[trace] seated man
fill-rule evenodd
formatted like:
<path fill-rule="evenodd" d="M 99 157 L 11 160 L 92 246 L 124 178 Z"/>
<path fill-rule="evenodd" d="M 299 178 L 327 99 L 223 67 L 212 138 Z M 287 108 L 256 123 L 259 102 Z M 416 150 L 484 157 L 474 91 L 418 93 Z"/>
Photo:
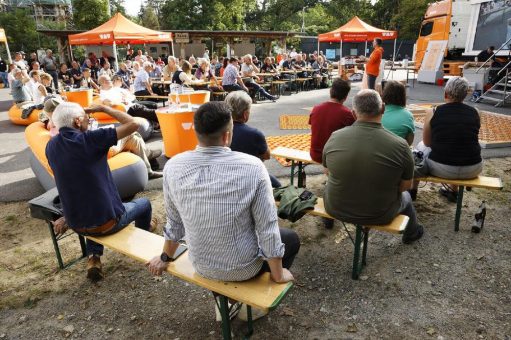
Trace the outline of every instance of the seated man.
<path fill-rule="evenodd" d="M 115 88 L 111 79 L 106 76 L 100 76 L 98 81 L 100 86 L 100 99 L 102 103 L 109 106 L 123 104 L 126 108 L 126 112 L 132 116 L 145 118 L 154 124 L 158 125 L 158 120 L 156 114 L 156 104 L 150 102 L 151 107 L 148 107 L 148 102 L 140 103 L 135 101 L 135 97 L 128 92 L 119 87 Z"/>
<path fill-rule="evenodd" d="M 160 167 L 156 158 L 162 154 L 161 150 L 152 150 L 148 147 L 139 132 L 134 132 L 131 134 L 118 140 L 116 145 L 112 146 L 109 151 L 109 156 L 112 157 L 121 152 L 130 152 L 140 157 L 146 166 L 148 174 L 148 179 L 162 178 L 163 174 L 162 172 L 153 170 L 153 166 L 157 170 Z M 52 137 L 59 133 L 52 120 L 53 113 L 56 107 L 64 101 L 57 96 L 52 96 L 45 101 L 43 110 L 39 116 L 39 120 L 44 123 L 46 128 L 49 130 Z M 142 122 L 139 124 L 147 123 L 145 120 L 139 118 Z"/>
<path fill-rule="evenodd" d="M 410 148 L 404 139 L 396 136 L 382 127 L 381 120 L 384 109 L 384 105 L 378 93 L 373 90 L 362 90 L 354 97 L 353 107 L 358 120 L 351 126 L 344 128 L 333 133 L 323 149 L 323 164 L 329 171 L 328 179 L 324 195 L 325 210 L 332 216 L 342 221 L 364 225 L 375 225 L 388 224 L 399 214 L 408 215 L 410 219 L 402 238 L 403 243 L 408 244 L 420 238 L 423 234 L 423 227 L 418 224 L 414 207 L 410 195 L 406 190 L 410 188 L 413 181 L 414 163 Z"/>
<path fill-rule="evenodd" d="M 293 230 L 278 228 L 278 218 L 268 173 L 262 162 L 252 156 L 229 150 L 233 126 L 230 107 L 222 102 L 210 102 L 201 106 L 195 113 L 194 124 L 199 144 L 196 150 L 178 154 L 168 161 L 164 171 L 164 182 L 163 187 L 167 221 L 164 231 L 165 241 L 161 256 L 155 257 L 147 264 L 151 273 L 158 275 L 164 271 L 179 245 L 178 241 L 186 236 L 191 263 L 198 274 L 210 279 L 226 281 L 242 281 L 247 280 L 268 270 L 274 282 L 287 282 L 294 279 L 289 270 L 300 247 L 299 238 Z"/>
<path fill-rule="evenodd" d="M 270 94 L 261 86 L 254 80 L 254 78 L 259 80 L 259 77 L 256 75 L 260 70 L 253 64 L 252 57 L 249 53 L 243 57 L 243 63 L 241 66 L 241 76 L 245 78 L 244 82 L 246 86 L 252 90 L 251 98 L 255 104 L 255 96 L 258 92 L 264 97 L 274 102 L 276 101 L 276 97 Z"/>
<path fill-rule="evenodd" d="M 13 100 L 17 107 L 21 109 L 25 109 L 30 107 L 34 105 L 30 92 L 30 90 L 26 85 L 29 83 L 30 79 L 26 71 L 18 68 L 14 68 L 12 72 L 14 79 L 10 85 L 11 89 L 11 93 Z"/>
<path fill-rule="evenodd" d="M 135 220 L 136 226 L 145 230 L 153 230 L 157 222 L 151 218 L 152 209 L 149 200 L 142 198 L 126 203 L 122 203 L 107 162 L 107 154 L 110 147 L 116 145 L 117 141 L 135 132 L 139 126 L 136 119 L 125 113 L 102 106 L 91 107 L 84 110 L 80 105 L 75 103 L 66 102 L 58 105 L 53 114 L 52 119 L 60 133 L 49 141 L 46 147 L 46 155 L 50 166 L 53 172 L 63 209 L 64 217 L 56 221 L 54 229 L 58 235 L 66 230 L 68 226 L 80 235 L 89 236 L 96 236 L 112 234 L 120 230 Z M 102 268 L 100 258 L 103 252 L 103 246 L 87 239 L 87 252 L 89 257 L 87 264 L 87 277 L 94 282 L 103 278 Z M 106 128 L 89 131 L 89 112 L 103 111 L 121 123 L 115 128 Z"/>
<path fill-rule="evenodd" d="M 323 150 L 324 146 L 333 132 L 351 125 L 355 122 L 356 118 L 350 109 L 343 105 L 350 91 L 350 83 L 337 77 L 332 84 L 330 91 L 330 100 L 314 107 L 310 114 L 309 123 L 311 126 L 311 142 L 310 155 L 313 160 L 318 163 L 322 163 Z"/>
<path fill-rule="evenodd" d="M 264 161 L 270 159 L 270 150 L 267 145 L 265 137 L 263 133 L 257 129 L 246 125 L 250 117 L 251 99 L 249 95 L 243 91 L 233 91 L 226 97 L 225 102 L 231 107 L 234 126 L 232 140 L 230 147 L 232 151 L 239 151 L 256 157 Z M 270 174 L 271 186 L 275 188 L 281 187 L 281 184 L 277 178 Z"/>
<path fill-rule="evenodd" d="M 240 90 L 246 91 L 248 94 L 249 90 L 245 85 L 239 73 L 238 64 L 238 59 L 235 57 L 231 57 L 227 66 L 224 71 L 222 81 L 222 86 L 224 90 L 228 92 Z"/>

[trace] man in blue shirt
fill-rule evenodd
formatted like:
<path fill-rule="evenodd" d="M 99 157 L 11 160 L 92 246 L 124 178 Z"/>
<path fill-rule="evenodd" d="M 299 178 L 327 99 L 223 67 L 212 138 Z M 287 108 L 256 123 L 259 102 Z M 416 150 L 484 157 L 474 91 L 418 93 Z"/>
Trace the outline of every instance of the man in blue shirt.
<path fill-rule="evenodd" d="M 117 140 L 126 137 L 139 129 L 139 120 L 127 114 L 102 105 L 98 105 L 84 109 L 76 103 L 65 102 L 57 106 L 52 117 L 53 122 L 59 130 L 59 134 L 49 141 L 46 148 L 46 155 L 50 166 L 53 172 L 65 217 L 55 222 L 55 230 L 57 234 L 64 232 L 68 226 L 77 233 L 86 236 L 96 236 L 112 234 L 122 229 L 134 220 L 136 227 L 146 230 L 153 230 L 157 221 L 151 219 L 152 208 L 149 201 L 145 198 L 137 199 L 127 203 L 122 203 L 107 162 L 107 156 L 109 148 L 117 143 Z M 87 277 L 93 281 L 97 281 L 103 278 L 102 268 L 100 258 L 103 252 L 103 246 L 87 239 L 87 252 L 89 256 L 87 266 Z M 115 128 L 108 128 L 89 131 L 89 116 L 90 112 L 105 112 L 121 123 Z"/>
<path fill-rule="evenodd" d="M 246 125 L 249 119 L 252 100 L 250 96 L 245 91 L 234 91 L 227 96 L 225 101 L 232 108 L 233 126 L 233 135 L 230 147 L 232 151 L 236 151 L 248 154 L 256 157 L 264 161 L 270 159 L 270 152 L 264 134 L 257 129 Z M 281 184 L 277 178 L 270 174 L 270 178 L 272 187 L 277 188 L 281 186 Z"/>

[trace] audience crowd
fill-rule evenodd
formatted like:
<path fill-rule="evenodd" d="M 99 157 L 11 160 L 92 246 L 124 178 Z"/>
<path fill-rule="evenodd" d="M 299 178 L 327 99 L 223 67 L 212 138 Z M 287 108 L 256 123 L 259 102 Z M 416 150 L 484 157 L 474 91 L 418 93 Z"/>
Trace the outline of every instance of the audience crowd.
<path fill-rule="evenodd" d="M 43 105 L 42 120 L 53 135 L 45 151 L 62 200 L 64 218 L 55 221 L 55 230 L 61 234 L 68 226 L 81 235 L 102 235 L 115 233 L 133 221 L 138 228 L 153 230 L 156 224 L 151 214 L 151 203 L 144 198 L 125 203 L 121 202 L 106 161 L 108 152 L 129 151 L 139 155 L 147 166 L 150 178 L 163 177 L 163 190 L 167 220 L 164 230 L 165 242 L 161 254 L 148 262 L 148 270 L 157 276 L 165 270 L 185 235 L 192 265 L 199 274 L 208 278 L 227 281 L 243 281 L 267 271 L 276 283 L 293 280 L 290 268 L 300 248 L 300 239 L 294 231 L 279 227 L 272 188 L 281 188 L 279 180 L 268 172 L 263 162 L 271 157 L 264 133 L 248 125 L 252 104 L 258 95 L 273 101 L 278 99 L 258 83 L 260 75 L 285 79 L 311 76 L 318 86 L 327 86 L 328 64 L 322 53 L 307 55 L 292 51 L 277 58 L 267 57 L 262 62 L 255 56 L 209 58 L 209 50 L 200 58 L 191 57 L 187 60 L 173 57 L 154 59 L 140 51 L 130 50 L 126 59 L 114 70 L 115 61 L 104 51 L 99 59 L 91 52 L 82 63 L 58 64 L 49 49 L 42 61 L 31 55 L 30 63 L 18 52 L 7 77 L 15 104 L 22 109 Z M 329 100 L 314 107 L 310 115 L 311 134 L 310 157 L 323 166 L 327 179 L 323 197 L 326 211 L 338 220 L 365 225 L 387 224 L 400 213 L 410 217 L 402 238 L 404 244 L 412 243 L 423 236 L 424 228 L 418 221 L 413 202 L 416 198 L 418 183 L 413 178 L 430 174 L 451 179 L 475 178 L 483 169 L 478 140 L 480 117 L 477 110 L 463 103 L 468 91 L 468 82 L 464 78 L 452 77 L 445 87 L 445 104 L 437 106 L 425 119 L 420 165 L 410 149 L 415 137 L 414 117 L 406 108 L 406 89 L 400 82 L 386 82 L 382 95 L 371 89 L 359 91 L 353 98 L 352 108 L 345 105 L 352 85 L 337 77 L 331 84 Z M 160 83 L 152 83 L 155 78 L 186 86 L 205 82 L 209 90 L 230 92 L 224 102 L 204 103 L 194 114 L 194 127 L 199 144 L 195 150 L 179 154 L 167 162 L 163 172 L 154 171 L 151 162 L 162 153 L 148 149 L 137 130 L 148 121 L 157 129 L 156 104 L 151 101 L 137 101 L 135 96 L 151 96 L 165 93 Z M 74 88 L 90 88 L 99 94 L 99 103 L 88 109 L 54 95 Z M 88 261 L 87 276 L 95 282 L 103 277 L 101 263 L 102 247 L 87 239 Z M 117 127 L 93 129 L 89 114 L 99 110 L 120 121 Z M 456 187 L 440 190 L 451 202 L 456 200 Z M 331 229 L 334 220 L 327 220 L 324 225 Z M 125 113 L 113 108 L 122 104 Z M 73 180 L 76 173 L 80 173 L 80 181 Z M 91 206 L 83 210 L 84 199 Z"/>

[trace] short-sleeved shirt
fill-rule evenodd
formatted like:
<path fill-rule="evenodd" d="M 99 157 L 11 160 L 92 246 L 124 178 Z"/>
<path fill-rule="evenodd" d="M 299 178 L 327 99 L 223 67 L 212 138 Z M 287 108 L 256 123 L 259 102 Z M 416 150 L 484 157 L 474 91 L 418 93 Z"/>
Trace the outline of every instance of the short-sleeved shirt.
<path fill-rule="evenodd" d="M 117 143 L 117 134 L 115 128 L 106 128 L 83 132 L 77 129 L 64 127 L 59 130 L 59 134 L 51 139 L 46 146 L 46 155 L 50 166 L 53 172 L 67 223 L 73 228 L 87 228 L 102 225 L 109 221 L 120 217 L 125 210 L 114 182 L 107 161 L 107 155 L 109 148 Z"/>
<path fill-rule="evenodd" d="M 231 150 L 240 152 L 252 155 L 259 158 L 262 155 L 268 150 L 268 148 L 265 137 L 263 133 L 257 129 L 249 126 L 243 123 L 238 122 L 234 122 L 233 129 L 233 134 L 232 141 L 230 146 Z"/>
<path fill-rule="evenodd" d="M 41 66 L 48 72 L 57 70 L 57 66 L 54 58 L 52 57 L 45 56 L 42 60 Z"/>
<path fill-rule="evenodd" d="M 65 85 L 71 85 L 73 81 L 72 78 L 71 72 L 68 70 L 65 72 L 58 72 L 58 79 L 62 81 Z"/>
<path fill-rule="evenodd" d="M 294 69 L 294 62 L 293 60 L 291 61 L 287 60 L 283 62 L 282 67 L 282 68 L 286 70 L 287 68 L 287 70 Z"/>
<path fill-rule="evenodd" d="M 70 71 L 71 74 L 74 78 L 74 76 L 78 77 L 82 76 L 82 72 L 80 68 L 76 69 L 75 68 L 71 68 Z"/>
<path fill-rule="evenodd" d="M 401 203 L 401 193 L 399 189 L 402 180 L 409 180 L 413 179 L 414 163 L 410 149 L 407 142 L 383 128 L 381 124 L 357 121 L 353 125 L 334 132 L 324 147 L 323 158 L 323 165 L 328 168 L 329 174 L 324 196 L 325 209 L 328 213 L 338 219 L 346 222 L 366 225 L 385 224 L 390 223 L 399 211 Z"/>
<path fill-rule="evenodd" d="M 146 90 L 146 86 L 145 83 L 149 82 L 149 75 L 144 69 L 140 69 L 140 70 L 136 75 L 136 77 L 134 81 L 134 90 L 135 92 L 142 91 Z"/>
<path fill-rule="evenodd" d="M 21 80 L 17 79 L 15 79 L 11 84 L 11 94 L 14 101 L 15 102 L 21 102 L 30 101 L 32 100 L 29 88 L 26 87 Z"/>
<path fill-rule="evenodd" d="M 356 119 L 351 110 L 342 104 L 328 101 L 314 107 L 310 115 L 309 122 L 311 126 L 311 143 L 310 154 L 312 159 L 318 163 L 322 163 L 323 148 L 333 132 L 353 124 Z"/>
<path fill-rule="evenodd" d="M 230 64 L 225 68 L 222 80 L 222 85 L 233 85 L 237 83 L 238 71 L 238 69 L 232 64 Z"/>
<path fill-rule="evenodd" d="M 382 123 L 383 127 L 398 136 L 404 139 L 410 134 L 415 132 L 414 119 L 412 113 L 405 108 L 397 105 L 386 105 L 384 114 L 382 119 Z"/>
<path fill-rule="evenodd" d="M 241 66 L 241 70 L 242 76 L 252 76 L 254 71 L 255 71 L 255 67 L 252 65 L 248 65 L 245 63 L 244 62 Z"/>

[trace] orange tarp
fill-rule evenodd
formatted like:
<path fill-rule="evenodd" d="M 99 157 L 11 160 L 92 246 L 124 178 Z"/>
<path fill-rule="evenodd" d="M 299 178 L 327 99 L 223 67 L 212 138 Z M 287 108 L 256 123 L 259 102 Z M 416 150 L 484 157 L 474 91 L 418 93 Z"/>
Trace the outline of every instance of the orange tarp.
<path fill-rule="evenodd" d="M 168 42 L 172 41 L 171 33 L 152 30 L 139 25 L 132 22 L 119 13 L 116 13 L 110 20 L 96 28 L 89 31 L 77 34 L 69 35 L 69 45 L 112 45 L 114 41 L 117 44 L 137 44 L 163 42 Z"/>
<path fill-rule="evenodd" d="M 393 31 L 385 30 L 374 27 L 366 23 L 356 16 L 355 15 L 348 23 L 333 31 L 318 35 L 319 42 L 361 42 L 370 41 L 376 38 L 380 38 L 383 40 L 393 40 L 397 38 L 397 32 Z"/>

